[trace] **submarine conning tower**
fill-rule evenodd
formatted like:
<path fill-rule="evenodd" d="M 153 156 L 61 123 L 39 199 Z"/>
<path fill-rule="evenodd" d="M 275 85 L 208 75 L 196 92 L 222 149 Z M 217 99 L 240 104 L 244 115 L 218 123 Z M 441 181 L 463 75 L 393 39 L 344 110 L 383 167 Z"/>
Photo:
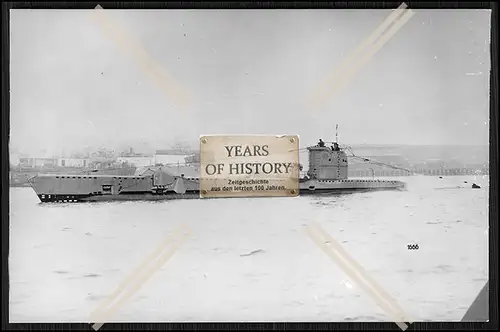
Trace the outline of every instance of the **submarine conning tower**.
<path fill-rule="evenodd" d="M 309 159 L 309 168 L 307 174 L 309 178 L 320 180 L 340 180 L 348 178 L 348 165 L 347 156 L 343 150 L 335 143 L 328 148 L 320 138 L 318 145 L 308 147 Z"/>

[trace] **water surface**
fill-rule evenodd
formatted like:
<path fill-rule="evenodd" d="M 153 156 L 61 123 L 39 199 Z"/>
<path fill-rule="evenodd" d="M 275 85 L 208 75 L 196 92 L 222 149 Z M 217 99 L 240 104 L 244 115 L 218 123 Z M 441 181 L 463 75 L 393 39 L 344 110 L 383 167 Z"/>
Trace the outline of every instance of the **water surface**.
<path fill-rule="evenodd" d="M 408 192 L 377 192 L 335 196 L 257 199 L 199 200 L 184 200 L 157 202 L 133 202 L 40 204 L 31 188 L 10 188 L 10 322 L 65 322 L 88 321 L 89 315 L 148 254 L 155 249 L 168 233 L 182 223 L 187 223 L 193 231 L 188 241 L 113 317 L 111 321 L 312 321 L 390 321 L 390 317 L 305 235 L 302 229 L 314 219 L 333 236 L 398 302 L 416 320 L 457 321 L 461 319 L 488 278 L 488 177 L 424 177 L 399 178 L 408 182 Z M 407 244 L 419 244 L 419 250 L 407 250 Z M 481 185 L 481 189 L 470 189 L 472 181 Z"/>

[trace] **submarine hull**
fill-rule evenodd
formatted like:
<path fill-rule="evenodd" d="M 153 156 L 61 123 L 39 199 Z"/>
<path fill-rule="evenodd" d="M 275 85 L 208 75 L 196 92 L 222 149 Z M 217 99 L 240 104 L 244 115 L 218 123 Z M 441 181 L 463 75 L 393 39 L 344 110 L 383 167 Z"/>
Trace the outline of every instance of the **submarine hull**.
<path fill-rule="evenodd" d="M 138 172 L 134 175 L 86 175 L 42 174 L 28 180 L 37 195 L 42 202 L 78 202 L 127 201 L 156 201 L 178 199 L 200 199 L 200 172 L 199 165 L 178 167 L 148 167 Z M 405 190 L 405 182 L 390 180 L 381 180 L 347 179 L 348 162 L 346 153 L 335 142 L 333 147 L 326 147 L 322 141 L 315 146 L 308 147 L 309 155 L 309 174 L 303 178 L 299 179 L 299 195 L 332 195 L 359 192 L 390 190 Z"/>
<path fill-rule="evenodd" d="M 180 193 L 176 192 L 174 188 L 168 188 L 161 193 L 153 193 L 152 189 L 140 191 L 126 191 L 115 193 L 111 190 L 110 192 L 104 192 L 94 187 L 92 191 L 82 192 L 83 187 L 73 185 L 74 190 L 67 190 L 64 194 L 59 190 L 55 190 L 55 185 L 47 179 L 39 182 L 37 187 L 37 181 L 32 181 L 32 185 L 35 190 L 40 201 L 44 203 L 55 202 L 63 203 L 84 202 L 136 201 L 159 201 L 185 199 L 201 199 L 199 188 L 199 184 L 195 182 L 188 182 L 187 189 Z M 306 180 L 299 183 L 299 191 L 300 195 L 308 196 L 315 195 L 337 195 L 366 192 L 375 191 L 398 190 L 406 190 L 405 183 L 400 181 L 376 180 Z M 109 178 L 102 178 L 103 186 L 109 186 L 114 187 Z M 99 176 L 92 180 L 99 182 Z M 65 184 L 60 182 L 59 186 Z"/>

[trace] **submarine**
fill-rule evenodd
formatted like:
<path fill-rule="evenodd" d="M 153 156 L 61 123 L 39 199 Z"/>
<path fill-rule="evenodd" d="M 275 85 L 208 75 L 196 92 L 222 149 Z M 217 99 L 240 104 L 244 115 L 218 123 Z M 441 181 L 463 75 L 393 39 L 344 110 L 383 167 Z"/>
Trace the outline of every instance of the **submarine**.
<path fill-rule="evenodd" d="M 151 201 L 181 199 L 224 199 L 222 198 L 203 198 L 200 194 L 200 165 L 186 165 L 145 167 L 137 169 L 134 175 L 121 176 L 89 174 L 83 175 L 67 174 L 38 174 L 28 180 L 30 185 L 42 203 L 57 202 L 89 202 L 112 201 Z M 328 145 L 320 139 L 317 144 L 305 147 L 308 152 L 308 170 L 303 176 L 299 176 L 299 195 L 331 195 L 371 191 L 392 190 L 406 190 L 406 182 L 394 180 L 364 179 L 348 179 L 348 157 L 346 153 L 346 148 L 342 148 L 336 141 Z"/>

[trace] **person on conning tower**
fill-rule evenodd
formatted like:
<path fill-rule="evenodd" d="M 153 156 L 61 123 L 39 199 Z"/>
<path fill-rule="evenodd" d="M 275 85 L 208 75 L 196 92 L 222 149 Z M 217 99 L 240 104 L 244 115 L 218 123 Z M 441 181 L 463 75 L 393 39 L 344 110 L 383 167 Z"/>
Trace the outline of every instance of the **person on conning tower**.
<path fill-rule="evenodd" d="M 321 147 L 325 147 L 325 143 L 323 142 L 321 138 L 319 140 L 318 146 Z"/>

